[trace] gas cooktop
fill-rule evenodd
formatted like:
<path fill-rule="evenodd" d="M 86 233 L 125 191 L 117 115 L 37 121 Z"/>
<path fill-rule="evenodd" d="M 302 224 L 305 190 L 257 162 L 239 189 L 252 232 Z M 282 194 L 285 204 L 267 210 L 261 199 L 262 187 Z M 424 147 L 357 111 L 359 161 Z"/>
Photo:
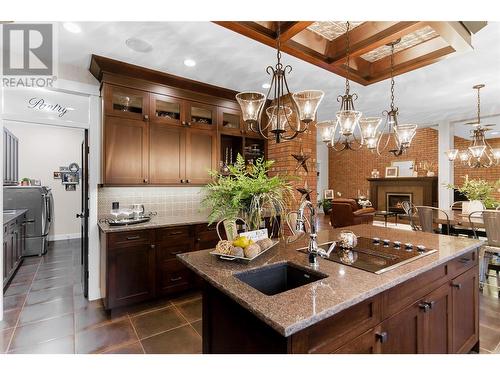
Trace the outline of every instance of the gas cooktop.
<path fill-rule="evenodd" d="M 351 250 L 337 248 L 332 252 L 327 260 L 357 268 L 377 274 L 383 273 L 410 262 L 438 251 L 434 249 L 428 249 L 421 245 L 405 244 L 395 241 L 383 240 L 376 238 L 372 238 L 358 237 L 358 242 L 356 247 Z M 327 251 L 331 243 L 318 245 Z M 297 250 L 307 254 L 307 248 L 302 248 Z"/>

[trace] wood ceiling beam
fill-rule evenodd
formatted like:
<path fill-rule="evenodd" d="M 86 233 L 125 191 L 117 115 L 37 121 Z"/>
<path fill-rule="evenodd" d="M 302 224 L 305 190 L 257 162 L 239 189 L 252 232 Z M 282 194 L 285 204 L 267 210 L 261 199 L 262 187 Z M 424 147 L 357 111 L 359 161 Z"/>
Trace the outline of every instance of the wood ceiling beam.
<path fill-rule="evenodd" d="M 283 23 L 281 26 L 280 34 L 280 38 L 279 38 L 281 42 L 285 42 L 287 41 L 304 30 L 314 22 L 315 21 L 295 21 L 291 23 L 291 24 L 284 28 Z"/>
<path fill-rule="evenodd" d="M 454 21 L 452 22 L 429 22 L 428 24 L 457 52 L 469 51 L 473 50 L 472 45 L 471 35 L 464 25 L 459 22 Z"/>
<path fill-rule="evenodd" d="M 447 55 L 454 52 L 454 49 L 444 40 L 441 37 L 437 36 L 429 40 L 414 46 L 398 52 L 394 53 L 394 75 L 402 74 L 430 64 L 438 61 Z M 390 56 L 388 56 L 376 61 L 371 64 L 371 73 L 369 79 L 370 83 L 374 83 L 390 77 Z"/>
<path fill-rule="evenodd" d="M 424 27 L 429 23 L 425 22 L 410 21 L 396 22 L 373 22 L 369 21 L 362 24 L 349 32 L 350 44 L 350 56 L 359 56 L 366 53 Z M 343 64 L 346 57 L 346 36 L 345 34 L 328 43 L 327 49 L 325 54 L 332 64 Z"/>

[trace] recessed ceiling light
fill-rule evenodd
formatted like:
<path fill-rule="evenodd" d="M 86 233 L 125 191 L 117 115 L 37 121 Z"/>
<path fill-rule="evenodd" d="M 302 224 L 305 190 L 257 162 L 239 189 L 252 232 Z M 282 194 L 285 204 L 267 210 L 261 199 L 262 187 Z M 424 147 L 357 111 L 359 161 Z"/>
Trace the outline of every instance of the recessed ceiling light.
<path fill-rule="evenodd" d="M 497 135 L 500 134 L 500 132 L 498 131 L 494 131 L 489 134 L 493 135 Z"/>
<path fill-rule="evenodd" d="M 270 88 L 271 84 L 270 86 L 270 83 L 264 83 L 263 85 L 262 83 L 262 88 L 266 89 Z"/>
<path fill-rule="evenodd" d="M 137 52 L 141 52 L 143 53 L 150 52 L 153 48 L 153 46 L 149 43 L 141 39 L 132 37 L 126 40 L 125 43 L 129 48 Z"/>
<path fill-rule="evenodd" d="M 68 31 L 72 33 L 79 33 L 82 31 L 80 26 L 77 24 L 73 22 L 64 22 L 63 25 L 64 28 Z"/>
<path fill-rule="evenodd" d="M 196 65 L 196 61 L 192 59 L 185 59 L 184 61 L 184 65 L 190 67 L 194 67 Z"/>

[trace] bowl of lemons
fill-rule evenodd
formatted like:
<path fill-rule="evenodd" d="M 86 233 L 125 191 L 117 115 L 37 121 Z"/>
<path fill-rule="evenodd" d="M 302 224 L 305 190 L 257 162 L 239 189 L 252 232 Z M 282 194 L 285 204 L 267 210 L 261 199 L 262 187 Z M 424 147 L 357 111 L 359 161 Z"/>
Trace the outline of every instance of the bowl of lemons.
<path fill-rule="evenodd" d="M 256 258 L 276 245 L 279 241 L 268 238 L 264 238 L 256 241 L 244 235 L 240 235 L 233 239 L 232 241 L 224 240 L 219 241 L 214 250 L 209 253 L 223 260 L 235 260 L 250 261 Z"/>

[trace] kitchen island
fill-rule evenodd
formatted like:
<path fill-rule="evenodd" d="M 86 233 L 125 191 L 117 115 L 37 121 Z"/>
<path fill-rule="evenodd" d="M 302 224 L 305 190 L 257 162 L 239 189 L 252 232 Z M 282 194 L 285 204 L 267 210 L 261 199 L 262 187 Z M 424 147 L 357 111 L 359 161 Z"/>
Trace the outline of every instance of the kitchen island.
<path fill-rule="evenodd" d="M 203 353 L 465 353 L 479 348 L 478 300 L 478 250 L 482 242 L 470 239 L 377 227 L 369 225 L 349 227 L 357 236 L 368 238 L 380 238 L 423 246 L 436 251 L 381 274 L 377 274 L 320 258 L 318 269 L 310 269 L 307 255 L 296 250 L 308 245 L 308 235 L 283 239 L 280 244 L 248 264 L 223 261 L 209 254 L 208 250 L 178 255 L 179 260 L 203 279 Z M 244 281 L 254 272 L 258 279 L 262 275 L 260 283 L 273 282 L 272 268 L 291 277 L 297 272 L 315 281 L 277 293 L 263 293 Z M 318 244 L 337 240 L 340 230 L 329 229 L 318 233 Z"/>

